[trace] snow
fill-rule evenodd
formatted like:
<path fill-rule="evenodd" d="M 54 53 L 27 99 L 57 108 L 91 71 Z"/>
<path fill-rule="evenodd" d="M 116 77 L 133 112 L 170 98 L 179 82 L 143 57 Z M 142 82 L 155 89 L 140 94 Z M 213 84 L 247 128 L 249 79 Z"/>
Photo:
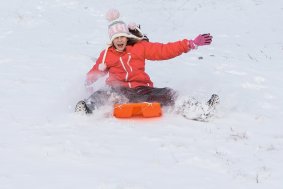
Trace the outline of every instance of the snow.
<path fill-rule="evenodd" d="M 283 1 L 275 0 L 190 0 L 159 0 L 153 1 L 125 0 L 121 1 L 59 0 L 38 1 L 34 0 L 12 0 L 1 2 L 0 11 L 0 116 L 0 189 L 22 188 L 55 189 L 95 188 L 102 189 L 141 189 L 234 188 L 282 188 L 283 131 L 282 127 L 283 115 L 282 87 L 283 29 Z M 147 71 L 157 87 L 167 86 L 178 90 L 181 96 L 192 96 L 201 100 L 209 98 L 214 92 L 220 95 L 221 103 L 214 118 L 209 122 L 196 122 L 166 112 L 162 118 L 121 120 L 114 118 L 108 113 L 112 108 L 106 106 L 91 116 L 81 116 L 73 113 L 74 107 L 77 101 L 87 97 L 83 84 L 85 74 L 108 41 L 106 20 L 103 15 L 109 8 L 116 8 L 120 10 L 123 20 L 130 22 L 134 21 L 142 25 L 142 29 L 149 37 L 151 41 L 166 42 L 187 38 L 191 39 L 200 33 L 210 32 L 214 36 L 212 45 L 190 52 L 172 60 L 147 63 Z"/>

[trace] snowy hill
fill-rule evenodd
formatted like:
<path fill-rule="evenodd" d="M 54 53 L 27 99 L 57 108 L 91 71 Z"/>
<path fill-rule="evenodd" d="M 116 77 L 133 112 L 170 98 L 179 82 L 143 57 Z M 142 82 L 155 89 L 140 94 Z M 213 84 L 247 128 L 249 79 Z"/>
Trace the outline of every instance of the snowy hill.
<path fill-rule="evenodd" d="M 199 189 L 226 188 L 282 188 L 283 159 L 283 100 L 282 74 L 283 70 L 283 27 L 281 23 L 283 19 L 283 1 L 275 0 L 210 0 L 179 0 L 133 1 L 58 0 L 39 1 L 33 0 L 13 0 L 0 2 L 0 80 L 1 89 L 0 98 L 0 189 L 22 188 L 55 189 L 69 188 L 96 189 L 180 189 L 195 188 Z M 213 93 L 219 94 L 221 101 L 215 118 L 205 123 L 192 121 L 167 113 L 161 118 L 142 120 L 120 120 L 104 114 L 111 109 L 106 107 L 92 116 L 78 116 L 73 113 L 75 102 L 87 96 L 83 84 L 86 72 L 93 66 L 93 61 L 105 47 L 108 41 L 106 20 L 103 15 L 109 8 L 118 8 L 126 22 L 138 22 L 151 41 L 166 42 L 187 38 L 191 39 L 200 33 L 210 32 L 214 36 L 212 46 L 203 47 L 169 61 L 147 62 L 147 71 L 157 87 L 170 87 L 179 91 L 182 96 L 191 96 L 201 99 L 207 99 Z"/>

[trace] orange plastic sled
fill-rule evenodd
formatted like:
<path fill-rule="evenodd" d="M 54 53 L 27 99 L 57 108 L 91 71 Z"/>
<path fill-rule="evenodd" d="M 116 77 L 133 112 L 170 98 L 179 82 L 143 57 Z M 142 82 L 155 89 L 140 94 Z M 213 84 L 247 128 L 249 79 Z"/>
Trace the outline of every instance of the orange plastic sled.
<path fill-rule="evenodd" d="M 139 117 L 143 117 L 147 118 L 154 117 L 160 117 L 162 114 L 161 107 L 160 103 L 153 102 L 153 103 L 144 102 L 142 103 L 133 103 L 119 104 L 115 104 L 114 106 L 114 110 L 113 115 L 118 118 L 122 118 Z"/>

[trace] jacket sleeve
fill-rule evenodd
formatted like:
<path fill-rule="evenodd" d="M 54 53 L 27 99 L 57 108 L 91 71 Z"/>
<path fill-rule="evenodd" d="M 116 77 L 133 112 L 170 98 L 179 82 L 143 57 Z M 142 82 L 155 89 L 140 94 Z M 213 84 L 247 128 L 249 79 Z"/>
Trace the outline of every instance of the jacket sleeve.
<path fill-rule="evenodd" d="M 186 39 L 183 40 L 175 42 L 171 42 L 166 44 L 159 43 L 155 43 L 143 41 L 142 43 L 144 47 L 144 53 L 145 59 L 152 60 L 165 60 L 173 58 L 189 51 L 188 40 Z"/>
<path fill-rule="evenodd" d="M 102 71 L 99 70 L 99 64 L 103 62 L 102 61 L 105 50 L 101 52 L 93 67 L 92 67 L 90 71 L 88 71 L 86 78 L 86 84 L 91 84 L 97 80 L 101 77 L 102 77 L 107 74 L 108 70 Z"/>

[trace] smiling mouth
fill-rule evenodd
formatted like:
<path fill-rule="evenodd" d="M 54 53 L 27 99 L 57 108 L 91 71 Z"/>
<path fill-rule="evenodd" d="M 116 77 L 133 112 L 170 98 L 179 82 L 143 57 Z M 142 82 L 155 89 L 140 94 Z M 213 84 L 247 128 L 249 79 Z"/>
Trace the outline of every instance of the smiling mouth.
<path fill-rule="evenodd" d="M 116 45 L 120 48 L 123 48 L 124 44 L 118 44 Z"/>

